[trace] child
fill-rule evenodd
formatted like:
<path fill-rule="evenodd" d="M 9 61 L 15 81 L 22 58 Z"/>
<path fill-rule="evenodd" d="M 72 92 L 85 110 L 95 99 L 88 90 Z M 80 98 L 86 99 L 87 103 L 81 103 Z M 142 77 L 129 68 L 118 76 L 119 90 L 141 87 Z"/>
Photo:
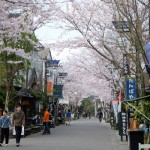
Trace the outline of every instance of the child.
<path fill-rule="evenodd" d="M 9 127 L 11 124 L 10 118 L 11 117 L 7 116 L 7 112 L 5 109 L 3 112 L 3 116 L 1 116 L 0 121 L 1 135 L 0 147 L 2 147 L 2 145 L 5 137 L 5 144 L 8 145 L 9 139 Z"/>

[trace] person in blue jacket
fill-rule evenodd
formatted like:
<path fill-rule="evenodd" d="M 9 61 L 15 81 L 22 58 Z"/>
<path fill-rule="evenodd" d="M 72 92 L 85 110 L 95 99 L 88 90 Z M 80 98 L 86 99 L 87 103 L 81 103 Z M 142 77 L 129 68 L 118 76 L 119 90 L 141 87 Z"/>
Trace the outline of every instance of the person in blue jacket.
<path fill-rule="evenodd" d="M 5 144 L 8 145 L 9 141 L 9 126 L 11 125 L 11 121 L 9 115 L 8 117 L 7 112 L 5 109 L 3 112 L 3 116 L 0 117 L 0 122 L 1 136 L 0 146 L 1 148 L 4 140 L 5 137 Z"/>
<path fill-rule="evenodd" d="M 69 109 L 66 115 L 66 120 L 67 118 L 68 123 L 66 123 L 66 125 L 70 125 L 71 120 L 71 116 L 72 114 L 70 110 L 71 109 Z"/>

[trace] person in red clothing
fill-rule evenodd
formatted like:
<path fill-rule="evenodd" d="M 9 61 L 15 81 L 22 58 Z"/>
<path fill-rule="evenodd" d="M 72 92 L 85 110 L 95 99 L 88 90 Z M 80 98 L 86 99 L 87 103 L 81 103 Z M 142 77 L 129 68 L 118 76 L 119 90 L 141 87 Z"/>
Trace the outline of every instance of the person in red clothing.
<path fill-rule="evenodd" d="M 43 122 L 44 126 L 44 130 L 43 134 L 47 134 L 45 133 L 50 134 L 50 129 L 49 125 L 50 119 L 50 114 L 47 108 L 46 111 L 44 113 Z"/>

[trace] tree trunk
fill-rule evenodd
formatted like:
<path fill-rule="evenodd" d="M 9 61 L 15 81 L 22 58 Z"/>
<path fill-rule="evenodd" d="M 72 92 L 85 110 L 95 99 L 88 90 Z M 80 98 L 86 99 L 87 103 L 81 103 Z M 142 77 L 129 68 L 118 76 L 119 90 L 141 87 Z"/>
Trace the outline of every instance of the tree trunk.
<path fill-rule="evenodd" d="M 6 93 L 5 106 L 5 110 L 7 110 L 8 112 L 10 98 L 10 86 L 8 85 L 7 84 Z"/>
<path fill-rule="evenodd" d="M 5 110 L 7 110 L 8 111 L 10 99 L 11 87 L 11 85 L 7 80 L 6 85 L 6 93 L 5 106 Z"/>

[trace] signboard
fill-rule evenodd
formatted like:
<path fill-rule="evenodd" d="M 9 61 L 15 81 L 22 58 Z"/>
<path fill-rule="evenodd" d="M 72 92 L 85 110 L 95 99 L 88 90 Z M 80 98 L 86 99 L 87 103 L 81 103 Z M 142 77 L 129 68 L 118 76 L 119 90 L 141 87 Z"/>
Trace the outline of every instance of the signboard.
<path fill-rule="evenodd" d="M 123 140 L 123 137 L 122 136 L 127 136 L 127 114 L 123 112 L 120 112 L 119 115 L 119 134 L 121 137 L 121 140 Z"/>
<path fill-rule="evenodd" d="M 58 98 L 63 98 L 63 94 L 62 93 L 63 89 L 63 85 L 54 85 L 53 87 L 54 91 L 53 92 L 53 96 L 57 97 Z"/>
<path fill-rule="evenodd" d="M 127 127 L 127 117 L 126 113 L 122 112 L 120 112 L 119 115 L 119 135 L 122 136 L 126 135 Z"/>
<path fill-rule="evenodd" d="M 129 23 L 126 21 L 112 21 L 113 24 L 118 32 L 120 31 L 121 32 L 129 32 Z"/>
<path fill-rule="evenodd" d="M 47 67 L 58 67 L 58 65 L 60 61 L 61 60 L 48 60 L 46 61 Z"/>
<path fill-rule="evenodd" d="M 130 69 L 129 60 L 127 57 L 128 56 L 124 54 L 123 57 L 123 62 L 124 70 L 124 74 L 129 74 L 130 73 Z"/>
<path fill-rule="evenodd" d="M 131 100 L 135 99 L 137 97 L 137 93 L 136 80 L 135 78 L 127 78 L 126 81 L 126 99 Z"/>
<path fill-rule="evenodd" d="M 61 78 L 65 78 L 67 75 L 68 74 L 64 72 L 60 72 L 59 74 L 58 72 L 58 76 Z"/>
<path fill-rule="evenodd" d="M 53 91 L 53 82 L 48 82 L 47 85 L 47 95 L 52 95 Z"/>

